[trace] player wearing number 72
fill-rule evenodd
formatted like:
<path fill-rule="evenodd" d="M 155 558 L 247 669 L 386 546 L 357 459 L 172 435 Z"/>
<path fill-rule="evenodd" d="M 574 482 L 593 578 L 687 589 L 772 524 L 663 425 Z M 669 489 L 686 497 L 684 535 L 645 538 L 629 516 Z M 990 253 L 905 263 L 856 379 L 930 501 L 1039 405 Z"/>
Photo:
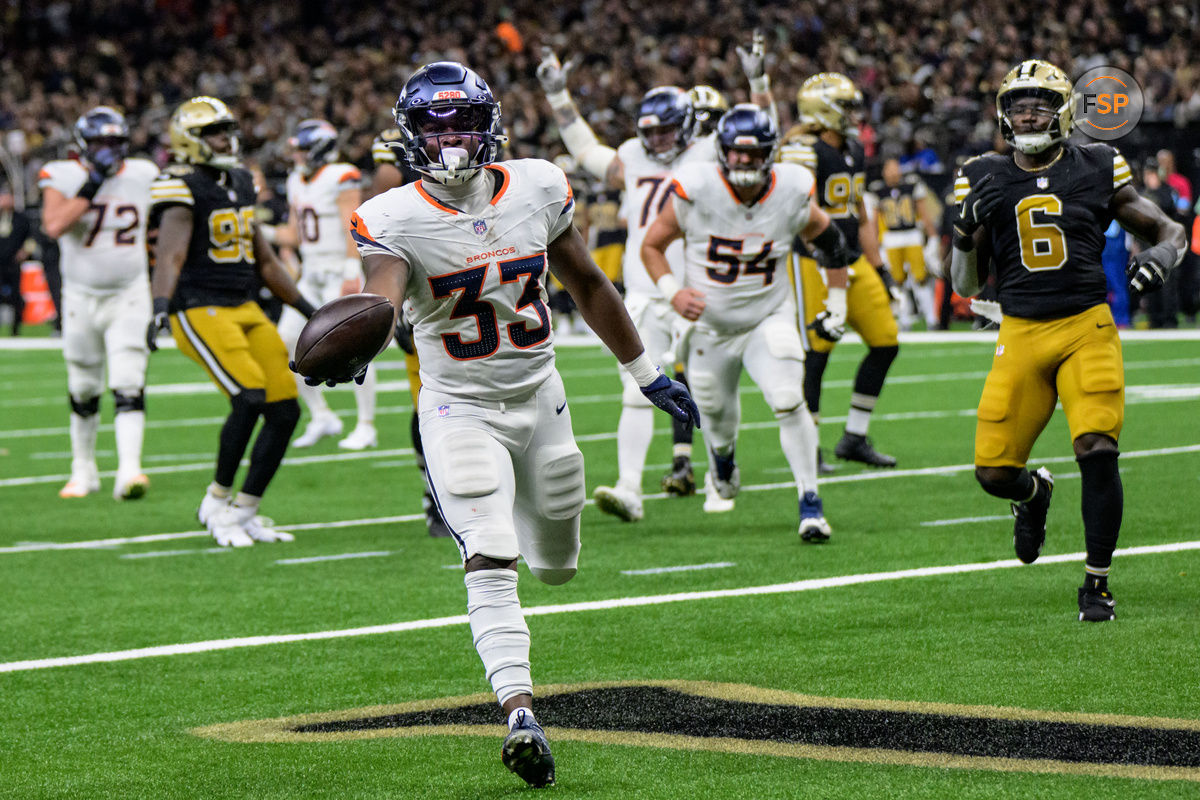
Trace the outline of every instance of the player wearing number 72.
<path fill-rule="evenodd" d="M 115 406 L 114 424 L 118 456 L 118 472 L 113 494 L 118 500 L 142 497 L 150 483 L 140 468 L 144 429 L 144 391 L 148 352 L 144 336 L 152 311 L 147 279 L 146 234 L 150 187 L 159 169 L 146 159 L 125 158 L 130 132 L 122 114 L 103 105 L 87 111 L 74 125 L 78 159 L 53 161 L 43 166 L 38 179 L 43 195 L 42 224 L 47 234 L 58 240 L 62 255 L 62 334 L 70 404 L 71 476 L 59 495 L 64 498 L 80 498 L 101 488 L 95 454 L 100 402 L 106 371 Z"/>
<path fill-rule="evenodd" d="M 670 198 L 648 230 L 641 249 L 642 261 L 664 299 L 683 317 L 696 323 L 689 339 L 689 381 L 704 422 L 709 450 L 705 511 L 729 511 L 740 481 L 735 459 L 736 430 L 740 419 L 739 378 L 744 367 L 761 390 L 780 427 L 780 442 L 797 486 L 800 512 L 799 536 L 803 542 L 825 542 L 831 533 L 817 489 L 817 429 L 804 398 L 804 351 L 786 271 L 786 258 L 795 235 L 812 244 L 828 276 L 830 301 L 814 322 L 820 336 L 837 340 L 844 330 L 847 266 L 853 261 L 842 234 L 815 201 L 813 174 L 799 165 L 774 163 L 781 139 L 770 113 L 747 103 L 725 112 L 716 126 L 718 164 L 688 164 L 676 169 Z M 684 277 L 682 283 L 672 274 L 666 254 L 669 245 L 683 237 Z"/>

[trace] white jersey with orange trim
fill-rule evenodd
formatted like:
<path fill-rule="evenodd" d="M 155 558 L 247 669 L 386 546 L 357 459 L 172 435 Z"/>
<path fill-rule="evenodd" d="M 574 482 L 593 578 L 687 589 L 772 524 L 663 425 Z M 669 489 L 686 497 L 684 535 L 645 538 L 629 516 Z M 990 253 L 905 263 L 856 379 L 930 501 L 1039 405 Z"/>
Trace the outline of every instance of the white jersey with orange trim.
<path fill-rule="evenodd" d="M 161 170 L 152 161 L 128 157 L 118 172 L 103 181 L 88 210 L 59 238 L 62 278 L 65 286 L 92 294 L 114 294 L 139 281 L 148 282 L 146 234 L 151 185 Z M 68 198 L 74 198 L 87 180 L 88 171 L 79 161 L 59 160 L 44 164 L 39 174 L 39 188 L 54 188 Z"/>
<path fill-rule="evenodd" d="M 672 172 L 687 163 L 716 162 L 716 151 L 708 136 L 693 143 L 671 162 L 664 163 L 649 156 L 638 138 L 626 140 L 616 151 L 623 165 L 625 187 L 622 214 L 627 224 L 627 235 L 623 260 L 623 281 L 627 295 L 644 295 L 657 300 L 663 299 L 642 264 L 641 249 L 647 229 L 663 208 L 669 195 Z M 667 249 L 667 258 L 674 274 L 682 276 L 683 257 L 681 248 L 676 244 Z"/>
<path fill-rule="evenodd" d="M 352 233 L 361 255 L 386 254 L 403 258 L 410 266 L 406 298 L 424 385 L 436 391 L 494 402 L 528 396 L 554 372 L 553 334 L 545 287 L 548 245 L 571 226 L 575 204 L 565 173 L 547 160 L 520 159 L 489 166 L 474 179 L 496 181 L 495 195 L 482 213 L 473 215 L 445 206 L 424 189 L 422 181 L 389 190 L 365 202 L 352 217 Z"/>
<path fill-rule="evenodd" d="M 704 291 L 706 307 L 697 324 L 721 333 L 748 331 L 792 297 L 787 274 L 787 257 L 792 240 L 809 222 L 810 201 L 814 192 L 814 178 L 809 170 L 794 164 L 774 164 L 764 194 L 749 206 L 739 200 L 717 164 L 690 164 L 676 170 L 672 187 L 675 211 L 684 236 L 685 269 L 683 284 Z"/>
<path fill-rule="evenodd" d="M 362 176 L 358 168 L 348 163 L 325 164 L 308 178 L 299 170 L 294 170 L 289 174 L 286 185 L 288 203 L 296 219 L 300 241 L 300 253 L 306 271 L 315 269 L 324 272 L 341 272 L 346 257 L 345 227 L 338 208 L 338 199 L 342 192 L 359 187 Z"/>

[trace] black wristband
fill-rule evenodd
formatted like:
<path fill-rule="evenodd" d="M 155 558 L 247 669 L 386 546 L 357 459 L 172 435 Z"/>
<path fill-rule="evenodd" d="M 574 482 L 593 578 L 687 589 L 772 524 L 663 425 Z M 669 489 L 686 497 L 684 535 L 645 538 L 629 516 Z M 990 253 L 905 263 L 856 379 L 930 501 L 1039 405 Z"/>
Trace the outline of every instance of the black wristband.
<path fill-rule="evenodd" d="M 316 309 L 301 295 L 295 302 L 291 304 L 293 308 L 303 315 L 307 319 L 311 318 Z"/>
<path fill-rule="evenodd" d="M 162 297 L 155 297 L 153 300 L 153 312 L 155 316 L 169 313 L 169 299 Z"/>
<path fill-rule="evenodd" d="M 94 198 L 102 184 L 102 181 L 97 181 L 90 179 L 82 185 L 76 196 L 90 201 Z"/>
<path fill-rule="evenodd" d="M 954 248 L 964 252 L 969 252 L 975 249 L 975 244 L 973 235 L 963 233 L 957 226 L 954 229 L 954 234 L 952 238 L 952 244 Z"/>

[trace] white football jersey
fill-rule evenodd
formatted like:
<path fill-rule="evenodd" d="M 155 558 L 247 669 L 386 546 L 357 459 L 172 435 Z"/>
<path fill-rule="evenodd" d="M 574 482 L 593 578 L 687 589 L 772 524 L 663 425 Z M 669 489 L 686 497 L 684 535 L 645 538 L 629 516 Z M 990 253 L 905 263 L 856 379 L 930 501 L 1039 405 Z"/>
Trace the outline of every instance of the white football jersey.
<path fill-rule="evenodd" d="M 113 294 L 137 281 L 148 281 L 146 234 L 151 185 L 161 170 L 153 163 L 146 159 L 127 158 L 118 172 L 104 180 L 89 209 L 58 239 L 61 255 L 61 269 L 64 286 L 96 294 Z M 74 198 L 87 180 L 87 169 L 75 159 L 48 162 L 39 173 L 39 187 L 56 189 L 68 198 Z"/>
<path fill-rule="evenodd" d="M 441 392 L 494 401 L 527 396 L 554 371 L 553 335 L 545 288 L 548 245 L 571 226 L 574 213 L 573 195 L 563 170 L 544 160 L 523 159 L 491 165 L 482 179 L 498 179 L 500 188 L 482 213 L 474 216 L 445 206 L 424 189 L 420 181 L 389 190 L 365 202 L 352 218 L 352 234 L 363 257 L 378 253 L 402 257 L 410 266 L 406 298 L 424 385 Z"/>
<path fill-rule="evenodd" d="M 716 150 L 708 136 L 693 143 L 672 161 L 665 164 L 650 157 L 638 138 L 627 139 L 616 151 L 623 165 L 625 186 L 622 214 L 627 224 L 627 235 L 623 260 L 623 281 L 627 294 L 639 294 L 657 298 L 661 296 L 645 269 L 641 257 L 641 248 L 647 229 L 663 208 L 669 195 L 672 171 L 685 164 L 716 161 Z M 683 254 L 679 245 L 673 243 L 665 253 L 674 274 L 682 276 Z"/>
<path fill-rule="evenodd" d="M 766 193 L 750 207 L 739 201 L 717 164 L 693 164 L 679 168 L 673 177 L 674 207 L 684 238 L 685 265 L 684 284 L 704 291 L 706 307 L 697 323 L 723 333 L 749 330 L 789 299 L 791 290 L 787 274 L 787 257 L 794 236 L 807 225 L 815 183 L 811 172 L 795 164 L 774 164 Z"/>
<path fill-rule="evenodd" d="M 337 201 L 342 192 L 359 186 L 361 174 L 358 168 L 348 163 L 326 164 L 306 179 L 298 169 L 289 174 L 286 185 L 288 203 L 296 219 L 300 241 L 299 251 L 306 268 L 340 272 L 346 253 L 344 222 L 339 213 Z"/>

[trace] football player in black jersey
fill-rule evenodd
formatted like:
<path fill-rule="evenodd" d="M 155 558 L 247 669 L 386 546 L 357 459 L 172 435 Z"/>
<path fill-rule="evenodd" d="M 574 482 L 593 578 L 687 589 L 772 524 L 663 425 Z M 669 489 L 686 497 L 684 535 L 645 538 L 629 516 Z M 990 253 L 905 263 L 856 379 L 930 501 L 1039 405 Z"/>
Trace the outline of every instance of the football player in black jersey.
<path fill-rule="evenodd" d="M 1124 375 L 1120 341 L 1106 298 L 1106 283 L 1101 261 L 1105 230 L 1113 219 L 1151 245 L 1131 260 L 1127 272 L 1131 292 L 1140 294 L 1160 289 L 1166 274 L 1178 264 L 1186 245 L 1184 230 L 1132 187 L 1130 169 L 1118 150 L 1106 143 L 1072 144 L 1066 140 L 1073 126 L 1072 84 L 1060 69 L 1042 60 L 1027 60 L 1008 73 L 998 89 L 996 102 L 1001 131 L 1014 150 L 1008 155 L 991 153 L 964 163 L 954 185 L 959 212 L 953 242 L 951 272 L 955 291 L 966 298 L 977 293 L 990 272 L 995 278 L 1003 315 L 995 356 L 979 403 L 975 447 L 976 478 L 986 492 L 1012 502 L 1015 550 L 1020 561 L 1031 563 L 1040 555 L 1054 479 L 1044 467 L 1031 474 L 1026 465 L 1032 447 L 1061 399 L 1069 426 L 1082 481 L 1082 510 L 1087 552 L 1084 584 L 1078 591 L 1079 620 L 1102 621 L 1114 619 L 1114 600 L 1106 582 L 1122 519 L 1123 503 L 1117 444 L 1124 416 Z"/>
<path fill-rule="evenodd" d="M 200 364 L 230 400 L 231 410 L 221 430 L 215 476 L 196 514 L 220 546 L 241 546 L 294 539 L 290 533 L 274 530 L 271 521 L 256 515 L 261 498 L 282 460 L 300 415 L 295 381 L 289 369 L 287 351 L 277 331 L 255 300 L 259 282 L 307 317 L 314 312 L 255 225 L 257 193 L 251 173 L 241 166 L 236 122 L 222 100 L 199 96 L 180 105 L 168 125 L 173 162 L 151 186 L 151 227 L 158 229 L 152 280 L 154 318 L 147 333 L 147 344 L 154 351 L 158 334 L 170 329 L 181 351 Z M 239 494 L 230 497 L 236 473 L 260 416 L 264 421 L 251 452 L 250 464 Z"/>
<path fill-rule="evenodd" d="M 380 133 L 373 142 L 372 153 L 375 169 L 369 191 L 365 195 L 364 200 L 391 189 L 399 187 L 420 179 L 420 175 L 401 157 L 402 149 L 399 145 L 401 135 L 398 128 L 394 127 Z M 426 465 L 416 410 L 421 385 L 419 360 L 413 343 L 411 330 L 402 312 L 399 316 L 395 340 L 405 354 L 405 362 L 413 408 L 410 427 L 410 434 L 418 467 L 424 480 L 427 474 Z M 451 534 L 430 492 L 426 481 L 422 502 L 429 535 L 436 538 L 449 538 Z"/>
<path fill-rule="evenodd" d="M 795 246 L 797 257 L 794 271 L 803 329 L 808 331 L 804 397 L 815 419 L 819 417 L 821 385 L 830 354 L 840 334 L 828 335 L 841 326 L 817 324 L 827 316 L 857 331 L 869 348 L 856 376 L 844 433 L 834 451 L 839 458 L 879 467 L 895 467 L 896 458 L 876 451 L 867 437 L 869 423 L 888 371 L 898 352 L 898 327 L 890 305 L 900 294 L 880 255 L 878 229 L 864 206 L 865 160 L 863 149 L 857 140 L 857 120 L 862 104 L 862 94 L 847 77 L 839 73 L 821 73 L 806 80 L 796 95 L 801 122 L 786 134 L 780 160 L 803 164 L 816 175 L 817 202 L 839 227 L 857 259 L 850 266 L 847 290 L 827 289 L 816 264 L 799 241 Z"/>

